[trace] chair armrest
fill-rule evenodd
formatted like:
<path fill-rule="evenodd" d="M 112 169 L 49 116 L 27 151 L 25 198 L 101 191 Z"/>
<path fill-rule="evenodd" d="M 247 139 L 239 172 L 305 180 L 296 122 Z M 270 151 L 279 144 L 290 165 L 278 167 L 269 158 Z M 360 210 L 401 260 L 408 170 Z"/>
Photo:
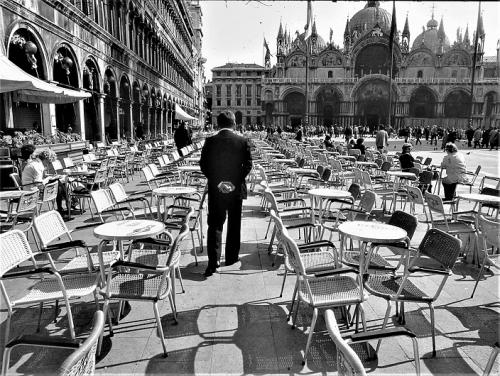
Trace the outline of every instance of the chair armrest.
<path fill-rule="evenodd" d="M 408 268 L 408 270 L 410 273 L 419 272 L 429 273 L 433 274 L 442 275 L 451 275 L 451 272 L 446 270 L 433 268 L 427 267 L 411 266 L 413 267 Z"/>
<path fill-rule="evenodd" d="M 302 223 L 304 224 L 299 224 L 287 226 L 286 227 L 287 230 L 300 228 L 307 227 L 311 227 L 315 228 L 316 226 L 315 224 L 311 223 Z"/>
<path fill-rule="evenodd" d="M 18 272 L 14 272 L 3 275 L 0 279 L 4 280 L 5 279 L 12 279 L 26 276 L 31 275 L 44 273 L 55 274 L 54 270 L 52 268 L 46 267 L 41 267 L 43 268 L 38 268 L 25 271 Z"/>
<path fill-rule="evenodd" d="M 64 348 L 71 348 L 76 349 L 80 347 L 81 343 L 79 340 L 75 340 L 68 338 L 60 336 L 49 336 L 25 335 L 21 335 L 8 342 L 8 344 L 4 347 L 9 348 L 13 348 L 17 346 L 27 345 L 28 346 L 42 346 Z"/>
<path fill-rule="evenodd" d="M 173 243 L 169 240 L 153 238 L 149 237 L 150 238 L 139 239 L 133 240 L 132 243 L 133 244 L 141 243 L 146 244 L 156 245 L 163 246 L 169 246 Z"/>
<path fill-rule="evenodd" d="M 85 241 L 81 240 L 74 240 L 70 241 L 59 243 L 49 245 L 41 249 L 42 252 L 49 252 L 58 250 L 62 250 L 75 247 L 80 247 L 82 248 L 87 247 Z"/>
<path fill-rule="evenodd" d="M 291 198 L 287 199 L 283 199 L 277 200 L 277 203 L 286 203 L 297 202 L 301 202 L 305 205 L 306 204 L 304 200 L 305 199 L 299 198 Z"/>
<path fill-rule="evenodd" d="M 350 273 L 358 273 L 358 269 L 351 267 L 339 267 L 341 268 L 331 269 L 314 273 L 315 278 L 316 277 L 324 277 L 341 274 Z"/>
<path fill-rule="evenodd" d="M 149 202 L 147 198 L 145 197 L 131 197 L 119 202 L 120 204 L 129 203 L 137 201 L 143 201 L 149 204 Z"/>
<path fill-rule="evenodd" d="M 140 270 L 151 271 L 163 271 L 167 269 L 169 267 L 161 267 L 148 265 L 140 263 L 132 262 L 121 260 L 120 260 L 116 262 L 110 268 L 115 269 L 119 267 L 127 267 Z"/>
<path fill-rule="evenodd" d="M 325 240 L 318 240 L 320 241 L 316 241 L 304 244 L 298 245 L 299 250 L 301 251 L 305 251 L 314 249 L 322 247 L 330 247 L 335 248 L 335 246 L 332 242 Z M 311 224 L 309 225 L 315 227 L 313 226 L 315 225 Z"/>
<path fill-rule="evenodd" d="M 410 338 L 416 338 L 415 334 L 409 330 L 401 327 L 396 328 L 380 329 L 357 333 L 349 336 L 351 343 L 362 342 L 370 341 L 370 340 L 387 338 L 399 336 L 406 336 Z"/>

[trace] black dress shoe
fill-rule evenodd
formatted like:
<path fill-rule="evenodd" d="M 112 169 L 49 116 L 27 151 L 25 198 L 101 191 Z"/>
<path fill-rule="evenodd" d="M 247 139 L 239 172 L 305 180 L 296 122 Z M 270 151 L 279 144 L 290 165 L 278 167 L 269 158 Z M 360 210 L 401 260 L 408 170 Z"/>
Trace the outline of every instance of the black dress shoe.
<path fill-rule="evenodd" d="M 240 261 L 239 257 L 238 259 L 234 260 L 230 260 L 225 262 L 225 266 L 230 266 Z"/>
<path fill-rule="evenodd" d="M 218 263 L 216 267 L 208 266 L 205 271 L 204 274 L 205 277 L 209 277 L 213 275 L 217 270 L 217 267 L 219 267 L 219 265 Z"/>

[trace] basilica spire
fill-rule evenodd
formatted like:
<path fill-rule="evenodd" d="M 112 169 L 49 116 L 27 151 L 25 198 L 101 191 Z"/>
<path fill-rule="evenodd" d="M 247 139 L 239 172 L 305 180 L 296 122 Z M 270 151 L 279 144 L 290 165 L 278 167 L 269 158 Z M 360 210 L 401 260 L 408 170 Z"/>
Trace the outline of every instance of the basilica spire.
<path fill-rule="evenodd" d="M 409 40 L 410 36 L 409 26 L 408 19 L 408 14 L 407 14 L 404 27 L 402 34 L 403 39 L 405 37 L 407 37 Z"/>
<path fill-rule="evenodd" d="M 276 37 L 280 38 L 283 38 L 283 28 L 281 20 L 280 23 L 279 27 L 278 36 Z"/>
<path fill-rule="evenodd" d="M 439 25 L 438 34 L 437 34 L 439 39 L 443 41 L 444 41 L 446 36 L 445 34 L 443 21 L 443 17 L 441 17 L 440 23 Z"/>
<path fill-rule="evenodd" d="M 465 33 L 463 38 L 463 42 L 467 47 L 470 46 L 469 32 L 468 25 L 467 25 Z"/>

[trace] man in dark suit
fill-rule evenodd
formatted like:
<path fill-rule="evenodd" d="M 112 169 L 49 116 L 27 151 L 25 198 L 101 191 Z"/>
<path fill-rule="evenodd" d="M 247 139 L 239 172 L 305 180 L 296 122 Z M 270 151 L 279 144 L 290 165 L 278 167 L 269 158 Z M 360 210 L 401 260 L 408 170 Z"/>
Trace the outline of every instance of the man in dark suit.
<path fill-rule="evenodd" d="M 245 180 L 252 167 L 252 161 L 249 142 L 245 138 L 234 133 L 235 117 L 231 111 L 225 111 L 218 115 L 217 122 L 220 130 L 217 134 L 206 139 L 201 155 L 200 164 L 201 169 L 208 181 L 208 231 L 207 238 L 208 266 L 205 272 L 205 276 L 211 276 L 219 266 L 222 231 L 227 212 L 228 222 L 225 255 L 225 266 L 232 265 L 239 260 L 242 202 L 247 196 L 247 190 Z"/>

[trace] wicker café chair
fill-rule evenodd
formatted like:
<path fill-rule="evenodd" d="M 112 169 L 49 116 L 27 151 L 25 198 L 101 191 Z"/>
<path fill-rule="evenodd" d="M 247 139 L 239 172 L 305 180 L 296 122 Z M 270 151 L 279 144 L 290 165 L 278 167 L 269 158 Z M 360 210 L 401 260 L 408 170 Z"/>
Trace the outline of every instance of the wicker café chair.
<path fill-rule="evenodd" d="M 41 252 L 46 253 L 48 257 L 51 257 L 51 253 L 56 251 L 59 252 L 68 251 L 74 249 L 76 252 L 73 256 L 65 255 L 65 260 L 69 256 L 69 261 L 57 270 L 66 272 L 71 271 L 98 270 L 99 266 L 99 261 L 98 254 L 94 252 L 90 252 L 91 248 L 82 240 L 73 240 L 71 233 L 59 212 L 55 211 L 50 211 L 37 216 L 34 220 L 34 228 L 40 242 L 40 248 Z M 119 258 L 119 250 L 103 251 L 103 259 L 106 266 Z M 77 253 L 79 248 L 85 251 L 81 254 Z"/>
<path fill-rule="evenodd" d="M 166 258 L 160 257 L 156 253 L 153 257 L 157 258 L 157 263 L 147 264 L 138 261 L 151 261 L 144 258 L 135 258 L 136 262 L 120 260 L 112 265 L 108 270 L 105 286 L 100 290 L 100 294 L 104 296 L 104 303 L 103 310 L 105 317 L 108 313 L 110 300 L 123 300 L 148 301 L 152 302 L 156 321 L 158 334 L 161 340 L 165 358 L 167 355 L 166 345 L 158 305 L 159 302 L 168 297 L 174 317 L 175 322 L 177 322 L 177 317 L 175 303 L 173 299 L 172 288 L 172 276 L 173 270 L 172 266 L 176 257 L 179 257 L 179 250 L 180 244 L 189 232 L 188 226 L 183 226 L 181 232 L 175 240 Z M 103 332 L 101 333 L 97 353 L 100 354 L 102 343 Z M 113 334 L 111 325 L 109 334 Z"/>
<path fill-rule="evenodd" d="M 404 315 L 404 302 L 427 303 L 430 310 L 432 337 L 433 357 L 436 353 L 435 344 L 435 326 L 433 302 L 437 300 L 448 278 L 452 273 L 452 269 L 459 255 L 461 245 L 461 241 L 453 236 L 437 229 L 429 229 L 425 235 L 419 246 L 415 257 L 409 262 L 404 262 L 405 269 L 403 275 L 399 276 L 395 276 L 391 274 L 372 274 L 364 276 L 366 290 L 375 296 L 383 298 L 387 301 L 387 308 L 382 328 L 386 327 L 391 310 L 391 302 L 399 302 L 401 306 L 400 315 L 400 323 L 404 324 L 405 320 Z M 421 272 L 443 277 L 437 289 L 433 295 L 426 293 L 416 286 L 411 280 L 415 272 Z M 419 266 L 419 262 L 425 258 L 423 265 L 429 265 L 429 259 L 433 262 L 434 266 Z M 411 252 L 407 252 L 406 257 L 410 260 Z"/>
<path fill-rule="evenodd" d="M 52 336 L 48 337 L 29 335 L 23 335 L 9 342 L 5 348 L 3 357 L 2 376 L 7 375 L 10 361 L 10 353 L 14 348 L 23 346 L 52 348 L 57 351 L 56 349 L 75 349 L 61 364 L 54 373 L 54 375 L 67 376 L 75 376 L 79 375 L 86 376 L 94 374 L 96 361 L 95 357 L 98 340 L 104 326 L 104 315 L 102 311 L 98 311 L 94 313 L 92 329 L 87 338 L 82 342 L 79 340 L 70 340 L 66 338 Z"/>
<path fill-rule="evenodd" d="M 471 299 L 473 297 L 486 265 L 493 262 L 489 259 L 488 248 L 491 247 L 494 249 L 499 249 L 500 245 L 500 222 L 494 221 L 488 219 L 482 215 L 479 215 L 478 220 L 478 234 L 482 237 L 483 243 L 482 252 L 483 250 L 484 254 L 481 265 L 481 268 L 478 274 L 473 291 L 471 295 Z M 492 264 L 495 265 L 498 269 L 498 265 Z"/>
<path fill-rule="evenodd" d="M 409 337 L 412 341 L 415 361 L 416 374 L 420 376 L 420 364 L 418 344 L 415 334 L 408 330 L 403 328 L 396 328 L 377 330 L 371 330 L 364 332 L 354 334 L 345 339 L 342 336 L 338 327 L 334 312 L 329 309 L 324 313 L 327 330 L 336 347 L 337 355 L 337 370 L 339 376 L 350 376 L 354 375 L 365 376 L 366 373 L 361 361 L 355 351 L 348 345 L 350 344 L 366 342 L 373 339 L 388 338 L 403 336 Z"/>
<path fill-rule="evenodd" d="M 31 191 L 24 191 L 18 200 L 11 205 L 4 221 L 1 222 L 0 227 L 1 231 L 12 230 L 20 223 L 25 223 L 26 227 L 22 231 L 26 233 L 30 230 L 33 232 L 33 218 L 36 216 L 38 207 L 39 192 L 38 188 Z"/>
<path fill-rule="evenodd" d="M 55 180 L 44 185 L 42 193 L 38 203 L 38 213 L 41 213 L 44 206 L 46 203 L 48 210 L 55 210 L 55 206 L 58 190 L 59 181 Z"/>
<path fill-rule="evenodd" d="M 97 297 L 95 293 L 97 281 L 97 275 L 90 272 L 61 276 L 52 261 L 48 266 L 41 267 L 37 264 L 26 237 L 20 230 L 13 230 L 0 235 L 0 286 L 5 304 L 3 308 L 7 308 L 8 315 L 5 328 L 5 343 L 9 342 L 10 322 L 15 308 L 22 305 L 47 302 L 60 300 L 64 301 L 67 311 L 70 335 L 74 339 L 75 333 L 70 304 L 70 299 L 81 298 L 93 293 L 97 304 Z M 15 295 L 9 294 L 8 289 L 9 285 L 5 285 L 3 280 L 19 278 L 28 277 L 32 283 L 25 290 L 19 291 L 19 283 L 16 287 Z M 33 268 L 29 270 L 17 271 L 17 267 L 30 260 L 33 264 Z"/>
<path fill-rule="evenodd" d="M 322 271 L 335 269 L 338 264 L 338 260 L 336 257 L 336 252 L 327 250 L 330 249 L 334 250 L 336 249 L 333 243 L 325 240 L 320 240 L 298 245 L 304 265 L 308 273 L 313 273 Z M 271 210 L 270 214 L 276 229 L 276 238 L 278 241 L 278 248 L 282 246 L 280 242 L 282 238 L 282 235 L 285 230 L 283 223 L 274 210 Z M 295 272 L 289 260 L 286 252 L 283 252 L 285 257 L 284 264 L 285 268 L 285 272 L 283 276 L 283 280 L 280 293 L 280 298 L 282 295 L 287 275 Z M 292 306 L 293 306 L 296 294 L 295 290 L 292 301 Z M 327 251 L 324 250 L 326 247 Z"/>
<path fill-rule="evenodd" d="M 311 344 L 315 326 L 318 317 L 319 309 L 337 307 L 344 308 L 348 306 L 355 305 L 357 314 L 361 314 L 363 328 L 366 328 L 366 322 L 364 313 L 362 303 L 367 297 L 363 290 L 363 286 L 358 286 L 355 279 L 346 275 L 350 270 L 342 269 L 332 270 L 328 270 L 322 273 L 310 274 L 305 267 L 301 254 L 294 240 L 292 240 L 284 229 L 280 243 L 281 243 L 285 250 L 292 266 L 296 273 L 297 279 L 296 286 L 298 301 L 293 321 L 293 325 L 295 328 L 297 314 L 300 307 L 300 302 L 304 302 L 313 308 L 313 315 L 302 364 L 306 363 L 307 355 Z"/>
<path fill-rule="evenodd" d="M 146 217 L 150 216 L 151 219 L 153 219 L 153 212 L 149 200 L 143 194 L 147 192 L 140 192 L 129 194 L 127 194 L 123 186 L 120 182 L 116 182 L 109 185 L 109 189 L 114 200 L 118 204 L 128 204 L 136 216 L 143 215 Z M 139 203 L 143 206 L 138 209 L 133 206 L 133 203 Z"/>

